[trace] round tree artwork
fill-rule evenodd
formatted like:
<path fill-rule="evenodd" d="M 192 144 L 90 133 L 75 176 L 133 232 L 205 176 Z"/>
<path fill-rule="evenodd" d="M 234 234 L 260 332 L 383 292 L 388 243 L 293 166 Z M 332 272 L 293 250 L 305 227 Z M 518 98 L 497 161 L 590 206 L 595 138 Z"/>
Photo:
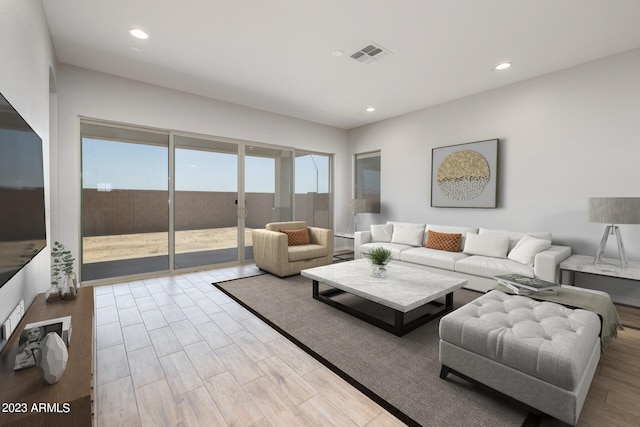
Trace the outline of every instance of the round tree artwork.
<path fill-rule="evenodd" d="M 476 198 L 482 194 L 490 179 L 490 172 L 489 165 L 485 158 L 476 151 L 468 150 L 461 150 L 447 156 L 441 164 L 437 173 L 437 183 L 443 194 L 454 200 L 461 201 L 471 200 Z"/>

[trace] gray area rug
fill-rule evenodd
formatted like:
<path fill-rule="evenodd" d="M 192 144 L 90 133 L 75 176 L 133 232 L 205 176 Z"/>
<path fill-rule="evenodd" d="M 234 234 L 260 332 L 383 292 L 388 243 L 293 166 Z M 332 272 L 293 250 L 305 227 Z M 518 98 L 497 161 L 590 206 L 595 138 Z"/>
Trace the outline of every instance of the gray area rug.
<path fill-rule="evenodd" d="M 451 374 L 444 380 L 440 379 L 438 320 L 433 320 L 400 338 L 312 298 L 311 280 L 298 275 L 283 279 L 268 274 L 260 276 L 213 284 L 281 331 L 300 346 L 409 425 L 437 426 L 522 426 L 529 412 L 514 402 L 491 393 L 484 387 L 472 384 Z M 385 309 L 356 297 L 345 295 L 343 300 L 383 317 L 389 314 Z M 478 297 L 479 293 L 462 289 L 454 292 L 454 309 Z"/>

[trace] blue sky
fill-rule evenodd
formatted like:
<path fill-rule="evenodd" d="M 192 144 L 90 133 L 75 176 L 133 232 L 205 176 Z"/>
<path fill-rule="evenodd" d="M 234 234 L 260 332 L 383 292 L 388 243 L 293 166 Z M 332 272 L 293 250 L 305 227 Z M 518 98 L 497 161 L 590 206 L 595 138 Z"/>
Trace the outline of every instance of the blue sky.
<path fill-rule="evenodd" d="M 141 189 L 168 190 L 168 151 L 167 147 L 98 140 L 84 137 L 82 151 L 83 188 L 96 188 L 101 184 L 110 184 L 112 189 Z M 176 191 L 237 191 L 237 155 L 195 150 L 177 149 L 175 162 L 176 174 Z M 296 193 L 313 192 L 317 189 L 321 192 L 328 192 L 328 156 L 305 156 L 296 158 Z M 275 188 L 275 163 L 274 159 L 248 156 L 245 159 L 245 187 L 247 192 L 273 193 Z M 317 165 L 317 175 L 313 160 Z"/>

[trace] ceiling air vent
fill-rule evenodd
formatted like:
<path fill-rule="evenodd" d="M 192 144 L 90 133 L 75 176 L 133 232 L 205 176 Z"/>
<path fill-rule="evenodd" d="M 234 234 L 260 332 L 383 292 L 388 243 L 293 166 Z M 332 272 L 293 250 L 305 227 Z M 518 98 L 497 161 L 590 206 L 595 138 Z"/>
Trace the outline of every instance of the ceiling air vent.
<path fill-rule="evenodd" d="M 374 43 L 372 43 L 367 46 L 363 48 L 351 55 L 351 58 L 363 63 L 367 64 L 375 62 L 391 54 L 389 51 Z"/>

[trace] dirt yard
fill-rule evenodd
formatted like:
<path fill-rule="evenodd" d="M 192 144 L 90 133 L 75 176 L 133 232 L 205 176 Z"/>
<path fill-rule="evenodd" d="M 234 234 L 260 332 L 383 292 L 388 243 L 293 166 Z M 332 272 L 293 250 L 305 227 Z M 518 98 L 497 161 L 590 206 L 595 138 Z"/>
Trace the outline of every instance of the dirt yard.
<path fill-rule="evenodd" d="M 83 263 L 89 263 L 136 258 L 168 254 L 168 233 L 164 232 L 148 233 L 90 237 L 83 238 Z M 237 227 L 181 231 L 176 232 L 176 253 L 184 253 L 237 247 Z M 245 229 L 245 246 L 252 246 L 251 229 Z"/>

